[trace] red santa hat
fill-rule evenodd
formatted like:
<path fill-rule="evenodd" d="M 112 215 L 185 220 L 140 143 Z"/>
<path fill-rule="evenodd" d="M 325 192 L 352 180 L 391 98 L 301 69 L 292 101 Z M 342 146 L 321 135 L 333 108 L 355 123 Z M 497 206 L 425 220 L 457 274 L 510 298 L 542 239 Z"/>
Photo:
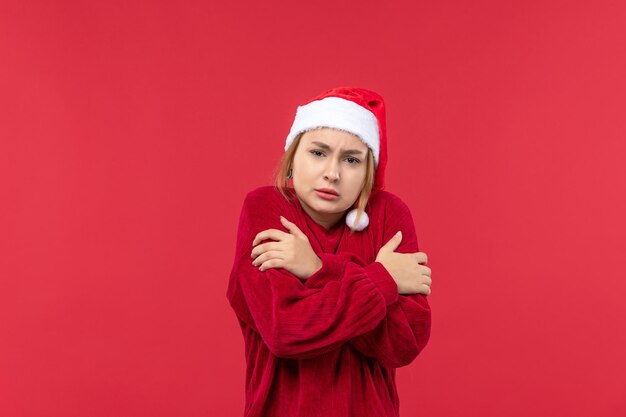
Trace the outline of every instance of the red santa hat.
<path fill-rule="evenodd" d="M 367 89 L 355 87 L 338 87 L 327 91 L 314 98 L 307 103 L 297 108 L 295 119 L 286 140 L 285 151 L 287 150 L 298 134 L 316 128 L 327 127 L 347 131 L 359 137 L 372 151 L 375 163 L 375 171 L 374 182 L 370 197 L 384 188 L 384 175 L 387 162 L 387 151 L 385 107 L 383 99 L 379 94 Z M 346 217 L 346 223 L 351 229 L 359 231 L 365 229 L 369 223 L 368 215 L 364 211 L 358 224 L 355 223 L 357 209 L 353 208 Z"/>

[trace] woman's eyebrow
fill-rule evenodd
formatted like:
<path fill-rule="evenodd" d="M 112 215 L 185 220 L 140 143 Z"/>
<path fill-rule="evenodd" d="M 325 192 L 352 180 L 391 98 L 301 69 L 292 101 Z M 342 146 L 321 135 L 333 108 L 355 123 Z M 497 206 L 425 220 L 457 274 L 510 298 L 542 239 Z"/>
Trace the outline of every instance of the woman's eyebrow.
<path fill-rule="evenodd" d="M 311 143 L 323 149 L 330 151 L 332 151 L 332 150 L 329 145 L 326 144 L 322 142 L 314 141 Z M 363 155 L 363 153 L 361 150 L 353 149 L 343 150 L 342 154 L 354 154 Z"/>

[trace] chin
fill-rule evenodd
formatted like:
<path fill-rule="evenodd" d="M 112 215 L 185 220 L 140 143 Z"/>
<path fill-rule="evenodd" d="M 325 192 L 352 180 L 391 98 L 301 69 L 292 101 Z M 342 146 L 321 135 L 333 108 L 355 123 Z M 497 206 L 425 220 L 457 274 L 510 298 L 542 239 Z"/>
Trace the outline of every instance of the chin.
<path fill-rule="evenodd" d="M 334 202 L 323 202 L 320 204 L 318 203 L 311 206 L 314 210 L 320 213 L 333 214 L 344 212 L 346 208 L 339 204 Z"/>

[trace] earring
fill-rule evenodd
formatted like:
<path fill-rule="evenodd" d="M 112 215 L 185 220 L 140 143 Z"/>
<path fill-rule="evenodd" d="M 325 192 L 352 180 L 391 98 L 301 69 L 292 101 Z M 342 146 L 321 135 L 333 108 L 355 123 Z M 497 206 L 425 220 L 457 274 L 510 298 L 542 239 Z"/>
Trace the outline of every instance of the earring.
<path fill-rule="evenodd" d="M 292 172 L 292 171 L 291 167 L 288 171 L 287 175 L 287 179 L 291 179 L 293 177 Z"/>

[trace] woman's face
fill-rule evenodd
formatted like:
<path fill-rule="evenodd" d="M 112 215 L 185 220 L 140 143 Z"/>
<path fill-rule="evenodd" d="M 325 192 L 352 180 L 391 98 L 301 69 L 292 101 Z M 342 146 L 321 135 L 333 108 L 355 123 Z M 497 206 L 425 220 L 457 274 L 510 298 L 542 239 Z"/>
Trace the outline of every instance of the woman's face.
<path fill-rule="evenodd" d="M 328 229 L 333 226 L 354 203 L 359 195 L 363 186 L 366 175 L 368 148 L 357 136 L 347 132 L 329 128 L 320 128 L 304 133 L 294 156 L 292 167 L 293 185 L 298 198 L 303 209 L 319 224 Z M 324 189 L 334 191 L 336 195 L 320 191 Z"/>

